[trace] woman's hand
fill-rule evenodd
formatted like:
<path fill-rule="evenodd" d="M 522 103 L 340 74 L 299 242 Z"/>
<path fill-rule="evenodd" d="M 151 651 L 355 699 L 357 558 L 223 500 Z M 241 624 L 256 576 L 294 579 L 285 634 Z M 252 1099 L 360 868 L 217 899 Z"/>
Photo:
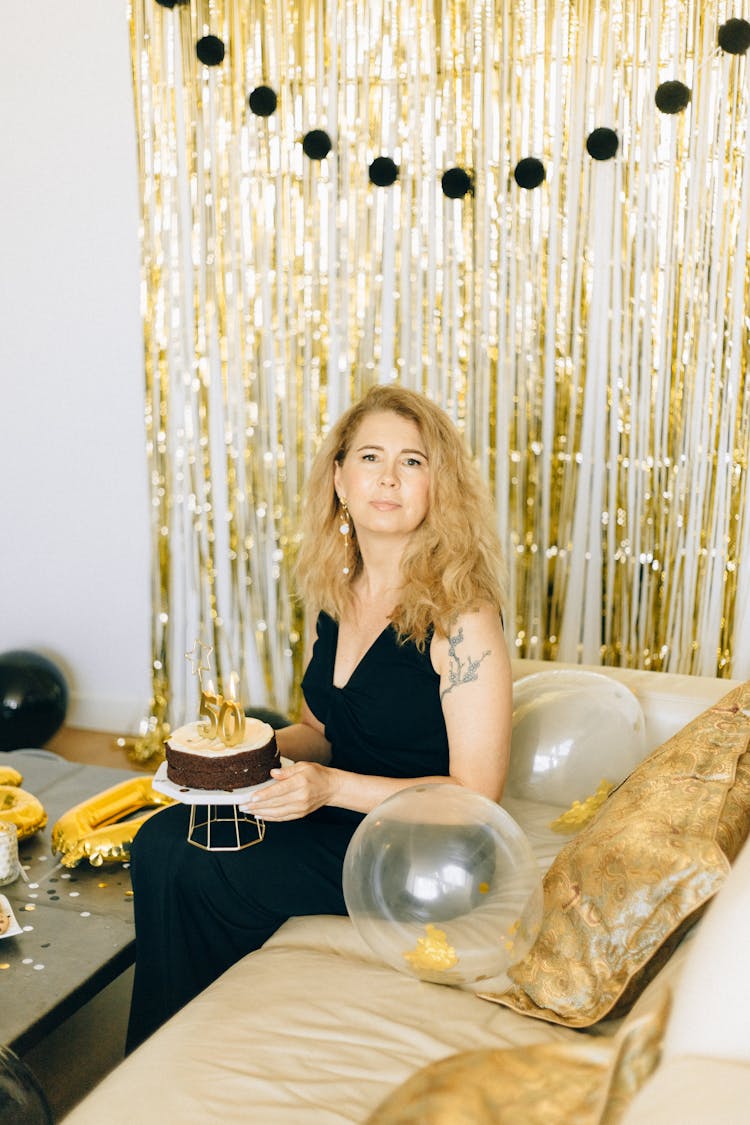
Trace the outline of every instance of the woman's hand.
<path fill-rule="evenodd" d="M 331 802 L 335 789 L 334 783 L 336 772 L 316 762 L 301 761 L 270 771 L 275 784 L 266 786 L 251 796 L 241 809 L 263 820 L 274 821 L 284 821 L 300 818 Z"/>

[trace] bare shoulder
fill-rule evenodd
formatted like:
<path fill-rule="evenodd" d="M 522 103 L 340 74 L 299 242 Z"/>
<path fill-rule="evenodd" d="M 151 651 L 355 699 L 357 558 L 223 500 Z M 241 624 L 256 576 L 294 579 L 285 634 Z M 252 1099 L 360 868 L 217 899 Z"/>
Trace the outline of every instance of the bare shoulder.
<path fill-rule="evenodd" d="M 435 637 L 432 642 L 430 652 L 432 664 L 441 679 L 441 694 L 445 695 L 463 683 L 475 682 L 479 679 L 481 666 L 486 665 L 496 674 L 499 667 L 505 667 L 508 663 L 508 654 L 501 620 L 498 611 L 488 603 L 483 603 L 475 610 L 459 614 L 450 625 L 447 636 Z"/>

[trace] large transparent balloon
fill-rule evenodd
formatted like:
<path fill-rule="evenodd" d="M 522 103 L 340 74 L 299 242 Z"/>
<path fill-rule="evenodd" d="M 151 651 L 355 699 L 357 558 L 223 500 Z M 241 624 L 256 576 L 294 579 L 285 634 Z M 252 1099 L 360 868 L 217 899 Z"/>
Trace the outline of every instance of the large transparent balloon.
<path fill-rule="evenodd" d="M 646 755 L 645 720 L 638 698 L 623 684 L 604 674 L 582 670 L 561 670 L 535 673 L 520 680 L 514 685 L 511 754 L 506 790 L 508 796 L 559 806 L 568 806 L 595 793 L 603 781 L 617 786 Z"/>
<path fill-rule="evenodd" d="M 391 966 L 422 979 L 455 985 L 471 984 L 497 977 L 526 953 L 539 933 L 543 898 L 539 866 L 524 833 L 509 814 L 489 799 L 455 785 L 438 783 L 412 786 L 392 796 L 367 815 L 352 837 L 345 859 L 343 875 L 344 897 L 353 923 L 368 945 Z"/>

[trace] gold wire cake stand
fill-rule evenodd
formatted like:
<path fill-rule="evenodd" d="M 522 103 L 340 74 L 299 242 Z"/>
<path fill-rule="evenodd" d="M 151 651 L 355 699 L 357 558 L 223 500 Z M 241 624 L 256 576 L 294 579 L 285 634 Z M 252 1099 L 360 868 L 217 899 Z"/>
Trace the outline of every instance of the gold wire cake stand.
<path fill-rule="evenodd" d="M 243 850 L 261 842 L 265 834 L 265 822 L 251 815 L 241 812 L 236 805 L 200 805 L 191 803 L 189 825 L 187 839 L 193 845 L 207 851 L 220 852 Z M 201 812 L 206 815 L 201 819 Z"/>
<path fill-rule="evenodd" d="M 266 827 L 263 820 L 239 809 L 239 805 L 249 798 L 250 794 L 272 782 L 266 782 L 233 791 L 199 790 L 178 786 L 166 776 L 166 762 L 162 762 L 157 770 L 152 783 L 154 789 L 170 797 L 177 802 L 191 806 L 187 838 L 190 843 L 204 850 L 215 852 L 243 850 L 263 841 Z"/>

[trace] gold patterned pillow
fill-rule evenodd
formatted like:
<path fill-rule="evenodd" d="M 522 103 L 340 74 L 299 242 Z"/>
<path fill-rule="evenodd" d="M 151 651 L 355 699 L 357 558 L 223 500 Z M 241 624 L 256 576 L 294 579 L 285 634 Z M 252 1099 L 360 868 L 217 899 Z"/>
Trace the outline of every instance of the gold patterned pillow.
<path fill-rule="evenodd" d="M 656 1009 L 625 1024 L 614 1039 L 585 1037 L 577 1044 L 546 1043 L 507 1049 L 489 1049 L 463 1052 L 431 1064 L 416 1073 L 388 1097 L 368 1120 L 369 1125 L 506 1125 L 617 1125 L 634 1096 L 659 1063 L 670 998 L 668 992 Z"/>
<path fill-rule="evenodd" d="M 502 993 L 481 993 L 483 997 L 534 1017 L 579 1028 L 626 1011 L 723 883 L 750 827 L 750 682 L 737 687 L 652 753 L 613 793 L 591 823 L 560 852 L 544 879 L 544 914 L 540 934 L 530 952 L 508 973 L 515 986 Z"/>

